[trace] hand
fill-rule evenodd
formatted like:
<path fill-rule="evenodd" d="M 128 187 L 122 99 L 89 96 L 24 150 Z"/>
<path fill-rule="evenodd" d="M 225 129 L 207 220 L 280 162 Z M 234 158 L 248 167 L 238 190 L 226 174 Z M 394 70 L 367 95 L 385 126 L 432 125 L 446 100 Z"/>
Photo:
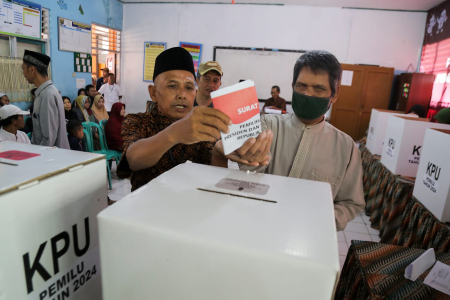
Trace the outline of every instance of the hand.
<path fill-rule="evenodd" d="M 199 142 L 206 141 L 213 142 L 220 139 L 220 132 L 226 133 L 230 132 L 228 126 L 232 124 L 230 118 L 225 114 L 217 109 L 206 107 L 195 107 L 182 119 L 174 123 L 169 127 L 171 131 L 171 135 L 170 135 L 174 142 L 185 144 L 193 144 Z"/>
<path fill-rule="evenodd" d="M 251 166 L 263 166 L 268 165 L 270 159 L 268 155 L 273 138 L 273 133 L 269 130 L 263 134 L 260 134 L 257 139 L 252 138 L 246 141 L 243 146 L 235 151 L 225 156 L 223 146 L 222 140 L 218 141 L 215 145 L 214 150 L 223 155 L 228 159 L 235 162 Z"/>
<path fill-rule="evenodd" d="M 240 148 L 235 151 L 242 161 L 247 161 L 246 165 L 247 164 L 254 166 L 255 161 L 259 166 L 268 165 L 270 160 L 269 156 L 268 156 L 273 139 L 273 134 L 270 129 L 265 132 L 261 132 L 256 139 L 252 138 L 246 141 Z M 231 158 L 228 159 L 232 160 Z"/>

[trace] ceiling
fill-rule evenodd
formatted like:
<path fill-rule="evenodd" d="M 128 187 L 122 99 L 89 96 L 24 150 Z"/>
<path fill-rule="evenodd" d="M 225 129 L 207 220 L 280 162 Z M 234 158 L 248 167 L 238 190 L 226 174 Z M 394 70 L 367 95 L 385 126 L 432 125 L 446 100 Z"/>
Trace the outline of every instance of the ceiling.
<path fill-rule="evenodd" d="M 432 8 L 445 1 L 446 0 L 235 0 L 235 4 L 266 4 L 291 5 L 314 6 L 337 7 L 357 8 L 374 9 L 399 10 L 418 11 L 427 11 Z M 124 3 L 194 3 L 217 4 L 222 4 L 231 3 L 231 0 L 118 0 Z"/>

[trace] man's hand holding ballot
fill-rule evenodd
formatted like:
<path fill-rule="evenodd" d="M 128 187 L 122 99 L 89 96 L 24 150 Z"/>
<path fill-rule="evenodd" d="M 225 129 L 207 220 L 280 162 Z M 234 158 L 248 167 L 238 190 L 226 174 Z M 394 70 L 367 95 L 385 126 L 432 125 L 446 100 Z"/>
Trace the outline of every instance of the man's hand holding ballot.
<path fill-rule="evenodd" d="M 118 167 L 118 175 L 122 178 L 131 177 L 132 191 L 146 184 L 153 179 L 172 168 L 189 160 L 195 163 L 226 167 L 229 159 L 251 166 L 262 166 L 266 164 L 268 151 L 272 138 L 260 133 L 259 108 L 253 83 L 247 81 L 237 88 L 244 91 L 234 94 L 240 97 L 232 97 L 232 101 L 220 103 L 218 109 L 206 107 L 193 107 L 196 95 L 195 82 L 195 73 L 192 58 L 188 51 L 179 47 L 164 50 L 156 59 L 153 79 L 154 85 L 149 86 L 150 97 L 155 104 L 149 113 L 128 114 L 122 124 L 122 134 L 124 142 L 124 152 Z M 233 114 L 229 115 L 227 106 L 231 107 L 233 111 L 237 108 Z M 234 87 L 225 88 L 223 100 L 227 97 L 227 90 Z M 216 142 L 221 136 L 224 141 Z"/>

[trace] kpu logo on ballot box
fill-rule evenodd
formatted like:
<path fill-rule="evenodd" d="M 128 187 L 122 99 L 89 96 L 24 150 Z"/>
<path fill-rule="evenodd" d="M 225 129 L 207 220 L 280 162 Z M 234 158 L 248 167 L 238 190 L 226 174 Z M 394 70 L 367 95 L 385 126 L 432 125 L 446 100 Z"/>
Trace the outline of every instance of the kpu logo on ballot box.
<path fill-rule="evenodd" d="M 395 144 L 395 140 L 391 138 L 389 138 L 388 145 L 388 149 L 387 147 L 386 153 L 388 156 L 393 157 L 394 155 Z"/>
<path fill-rule="evenodd" d="M 74 224 L 70 231 L 63 231 L 54 236 L 48 241 L 44 241 L 35 249 L 30 249 L 30 251 L 22 255 L 25 282 L 28 294 L 28 299 L 50 300 L 55 299 L 71 299 L 83 285 L 87 284 L 90 280 L 100 273 L 99 266 L 95 264 L 98 260 L 98 247 L 91 249 L 89 217 L 84 219 L 84 224 Z M 79 258 L 70 268 L 62 270 L 60 267 L 61 261 L 66 261 L 68 255 L 74 255 Z M 44 281 L 46 283 L 36 288 L 35 283 Z M 51 263 L 43 257 L 47 257 L 51 256 Z"/>
<path fill-rule="evenodd" d="M 409 157 L 408 162 L 411 164 L 415 164 L 419 165 L 420 161 L 420 154 L 419 150 L 420 150 L 422 146 L 420 146 L 414 145 L 412 151 L 412 155 Z"/>
<path fill-rule="evenodd" d="M 370 127 L 368 138 L 368 139 L 372 141 L 373 139 L 374 131 L 374 127 Z"/>
<path fill-rule="evenodd" d="M 213 101 L 214 108 L 218 109 L 226 114 L 230 117 L 233 124 L 229 126 L 230 132 L 226 134 L 221 133 L 224 150 L 226 155 L 241 147 L 245 142 L 247 140 L 251 138 L 257 138 L 261 132 L 259 104 L 253 80 L 248 80 L 211 93 L 211 97 Z"/>
<path fill-rule="evenodd" d="M 439 187 L 439 183 L 438 182 L 441 171 L 440 167 L 430 162 L 428 162 L 426 172 L 423 178 L 423 184 L 432 192 L 436 194 L 437 191 Z"/>

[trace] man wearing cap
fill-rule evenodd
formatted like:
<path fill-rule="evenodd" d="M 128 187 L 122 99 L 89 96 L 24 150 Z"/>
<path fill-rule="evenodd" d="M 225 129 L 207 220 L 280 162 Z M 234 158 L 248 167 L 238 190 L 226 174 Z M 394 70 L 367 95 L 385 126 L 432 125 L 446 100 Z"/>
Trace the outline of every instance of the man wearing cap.
<path fill-rule="evenodd" d="M 0 107 L 5 106 L 3 105 L 8 105 L 10 104 L 10 100 L 6 94 L 2 93 L 0 93 Z"/>
<path fill-rule="evenodd" d="M 155 104 L 148 113 L 128 114 L 122 125 L 122 134 L 124 142 L 124 152 L 118 168 L 118 177 L 125 178 L 131 176 L 132 192 L 158 176 L 176 166 L 189 160 L 196 163 L 226 167 L 228 160 L 223 154 L 223 148 L 220 141 L 213 145 L 220 137 L 220 132 L 226 133 L 231 122 L 229 117 L 221 111 L 207 107 L 193 107 L 196 94 L 195 83 L 195 74 L 192 57 L 188 51 L 180 47 L 176 47 L 164 51 L 156 58 L 153 78 L 154 86 L 149 86 L 149 92 L 152 100 Z M 267 156 L 268 150 L 267 144 L 271 141 L 270 134 L 266 134 L 267 138 L 254 139 L 244 145 L 251 151 L 258 153 L 254 158 L 262 161 L 261 165 L 267 162 L 259 156 Z M 258 166 L 261 164 L 240 160 L 242 162 Z M 261 148 L 267 151 L 255 151 Z"/>
<path fill-rule="evenodd" d="M 198 88 L 197 95 L 193 106 L 202 106 L 214 108 L 211 97 L 211 92 L 218 90 L 221 85 L 221 78 L 223 75 L 222 69 L 218 62 L 212 61 L 207 61 L 209 62 L 200 64 L 198 71 L 196 80 Z"/>
<path fill-rule="evenodd" d="M 120 102 L 122 95 L 121 87 L 119 85 L 115 84 L 115 76 L 113 73 L 109 73 L 108 76 L 108 83 L 101 86 L 100 90 L 98 92 L 104 96 L 104 101 L 105 99 L 104 106 L 108 113 L 110 112 L 112 107 L 114 103 Z"/>
<path fill-rule="evenodd" d="M 34 104 L 33 121 L 33 144 L 45 146 L 54 146 L 66 149 L 70 149 L 67 137 L 63 101 L 58 90 L 49 79 L 47 71 L 51 59 L 46 55 L 31 51 L 25 50 L 22 67 L 24 77 L 30 83 L 34 84 L 37 89 L 35 93 L 36 96 Z"/>
<path fill-rule="evenodd" d="M 27 144 L 31 144 L 31 143 L 25 132 L 19 130 L 25 127 L 24 115 L 28 115 L 29 113 L 21 110 L 21 109 L 14 105 L 6 105 L 0 108 L 0 142 L 6 142 L 6 141 L 23 143 Z"/>
<path fill-rule="evenodd" d="M 101 69 L 102 73 L 102 77 L 98 78 L 96 82 L 96 90 L 99 91 L 102 85 L 106 84 L 108 81 L 109 68 L 105 67 L 106 68 Z"/>

